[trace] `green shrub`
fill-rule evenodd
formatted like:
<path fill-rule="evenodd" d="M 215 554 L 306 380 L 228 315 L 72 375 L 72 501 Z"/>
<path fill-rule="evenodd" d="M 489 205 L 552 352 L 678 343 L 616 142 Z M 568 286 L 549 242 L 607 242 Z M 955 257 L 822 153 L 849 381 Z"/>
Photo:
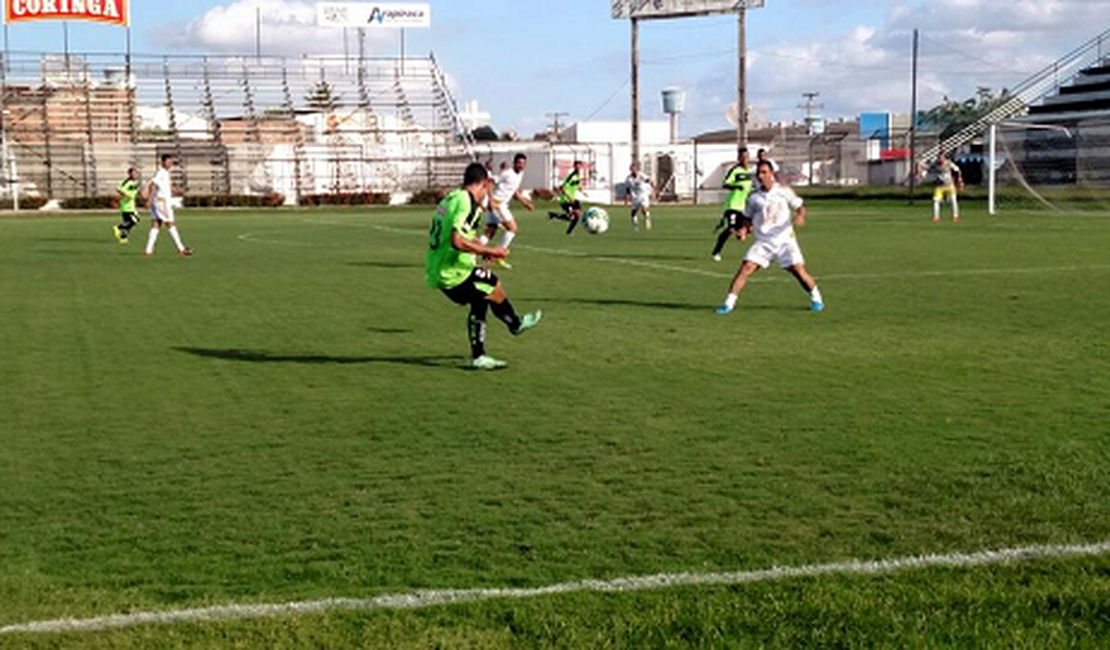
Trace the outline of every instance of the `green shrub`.
<path fill-rule="evenodd" d="M 434 188 L 428 188 L 413 192 L 407 203 L 414 205 L 437 205 L 447 194 L 447 190 Z"/>
<path fill-rule="evenodd" d="M 300 206 L 353 206 L 376 205 L 389 205 L 391 197 L 389 193 L 363 192 L 355 193 L 335 193 L 302 195 L 299 202 Z"/>

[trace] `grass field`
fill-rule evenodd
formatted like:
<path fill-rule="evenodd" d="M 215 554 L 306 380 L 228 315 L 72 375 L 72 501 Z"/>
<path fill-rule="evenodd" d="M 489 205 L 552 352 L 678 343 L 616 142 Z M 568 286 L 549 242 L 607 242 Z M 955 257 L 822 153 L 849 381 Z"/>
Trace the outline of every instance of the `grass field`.
<path fill-rule="evenodd" d="M 719 572 L 1110 539 L 1110 219 L 1106 213 L 1016 213 L 990 219 L 972 207 L 961 224 L 929 223 L 927 204 L 815 202 L 800 241 L 829 308 L 810 315 L 805 294 L 778 269 L 757 275 L 730 317 L 713 314 L 745 247 L 733 241 L 720 265 L 708 260 L 716 208 L 661 207 L 653 231 L 632 234 L 617 208 L 609 234 L 566 238 L 561 227 L 520 209 L 522 232 L 503 280 L 519 312 L 544 309 L 541 326 L 516 339 L 491 319 L 488 350 L 512 365 L 499 374 L 466 372 L 465 312 L 422 284 L 429 208 L 375 208 L 367 211 L 185 212 L 179 224 L 196 257 L 179 259 L 164 236 L 153 259 L 141 256 L 145 222 L 127 247 L 111 239 L 112 217 L 0 218 L 0 627 L 47 619 L 224 605 L 380 596 L 426 589 L 519 587 L 674 572 Z M 873 576 L 831 575 L 738 585 L 499 599 L 413 610 L 343 611 L 235 621 L 182 623 L 65 634 L 0 633 L 0 647 L 425 647 L 892 646 L 1105 647 L 1110 640 L 1110 555 L 962 568 L 935 568 Z"/>

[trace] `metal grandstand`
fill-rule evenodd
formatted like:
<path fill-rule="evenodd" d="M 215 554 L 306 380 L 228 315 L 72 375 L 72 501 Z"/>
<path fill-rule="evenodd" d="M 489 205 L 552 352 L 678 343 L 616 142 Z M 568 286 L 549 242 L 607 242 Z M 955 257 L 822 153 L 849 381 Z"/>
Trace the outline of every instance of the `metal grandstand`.
<path fill-rule="evenodd" d="M 370 192 L 397 193 L 453 184 L 473 151 L 473 142 L 462 124 L 444 72 L 434 57 L 338 57 L 162 56 L 10 52 L 0 65 L 5 192 L 17 184 L 21 194 L 55 198 L 109 195 L 131 165 L 151 174 L 158 156 L 166 152 L 178 157 L 175 184 L 186 195 L 281 194 L 290 202 L 311 194 Z"/>

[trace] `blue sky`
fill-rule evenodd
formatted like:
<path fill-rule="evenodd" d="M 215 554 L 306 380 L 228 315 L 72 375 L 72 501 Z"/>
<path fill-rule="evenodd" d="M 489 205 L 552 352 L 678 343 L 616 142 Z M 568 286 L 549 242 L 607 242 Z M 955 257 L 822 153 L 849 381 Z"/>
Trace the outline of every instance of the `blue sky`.
<path fill-rule="evenodd" d="M 921 102 L 927 107 L 947 96 L 965 98 L 981 85 L 995 89 L 1015 83 L 1110 26 L 1110 0 L 908 0 L 865 2 L 854 0 L 767 0 L 765 8 L 748 12 L 749 100 L 758 116 L 773 120 L 799 120 L 802 92 L 819 92 L 826 117 L 851 117 L 863 110 L 909 111 L 910 34 L 915 26 L 922 30 Z M 610 18 L 609 0 L 432 0 L 432 28 L 407 31 L 406 44 L 409 54 L 434 52 L 452 78 L 459 101 L 477 99 L 499 129 L 511 127 L 526 135 L 543 129 L 550 111 L 569 112 L 569 119 L 628 119 L 629 25 Z M 302 0 L 136 0 L 132 9 L 134 51 L 144 53 L 253 52 L 255 6 L 263 6 L 263 51 L 275 54 L 342 54 L 342 33 L 314 27 L 314 3 Z M 641 31 L 643 118 L 663 120 L 658 91 L 667 86 L 682 86 L 688 93 L 683 135 L 728 127 L 723 114 L 736 93 L 736 20 L 730 16 L 643 23 Z M 124 30 L 96 25 L 70 24 L 70 51 L 108 51 L 124 49 Z M 12 25 L 8 43 L 12 50 L 61 50 L 61 24 Z M 370 42 L 371 54 L 395 53 L 399 46 L 395 32 L 376 35 Z"/>

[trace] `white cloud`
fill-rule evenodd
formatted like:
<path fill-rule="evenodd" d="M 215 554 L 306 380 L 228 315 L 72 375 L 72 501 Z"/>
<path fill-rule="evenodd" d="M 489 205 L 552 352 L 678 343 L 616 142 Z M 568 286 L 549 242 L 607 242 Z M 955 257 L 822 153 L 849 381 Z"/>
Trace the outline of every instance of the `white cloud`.
<path fill-rule="evenodd" d="M 236 0 L 229 3 L 214 7 L 201 16 L 180 27 L 178 32 L 169 39 L 171 45 L 200 51 L 235 53 L 252 53 L 255 49 L 257 10 L 261 9 L 262 52 L 269 55 L 342 54 L 344 47 L 342 30 L 317 27 L 315 2 L 293 0 Z M 392 47 L 393 35 L 367 31 L 367 48 L 379 47 L 387 43 Z M 349 47 L 352 53 L 357 49 L 357 39 L 354 30 L 350 30 Z"/>
<path fill-rule="evenodd" d="M 971 97 L 979 86 L 996 90 L 1013 86 L 1110 26 L 1110 0 L 932 0 L 925 2 L 901 2 L 891 7 L 879 25 L 862 25 L 823 39 L 785 40 L 755 47 L 750 57 L 749 101 L 775 120 L 795 120 L 803 116 L 798 107 L 803 92 L 820 92 L 825 115 L 849 117 L 866 110 L 909 112 L 912 30 L 920 29 L 919 106 L 926 109 L 946 97 L 961 98 Z M 697 102 L 711 107 L 719 104 L 720 89 L 734 83 L 735 72 L 720 65 L 696 83 Z"/>

